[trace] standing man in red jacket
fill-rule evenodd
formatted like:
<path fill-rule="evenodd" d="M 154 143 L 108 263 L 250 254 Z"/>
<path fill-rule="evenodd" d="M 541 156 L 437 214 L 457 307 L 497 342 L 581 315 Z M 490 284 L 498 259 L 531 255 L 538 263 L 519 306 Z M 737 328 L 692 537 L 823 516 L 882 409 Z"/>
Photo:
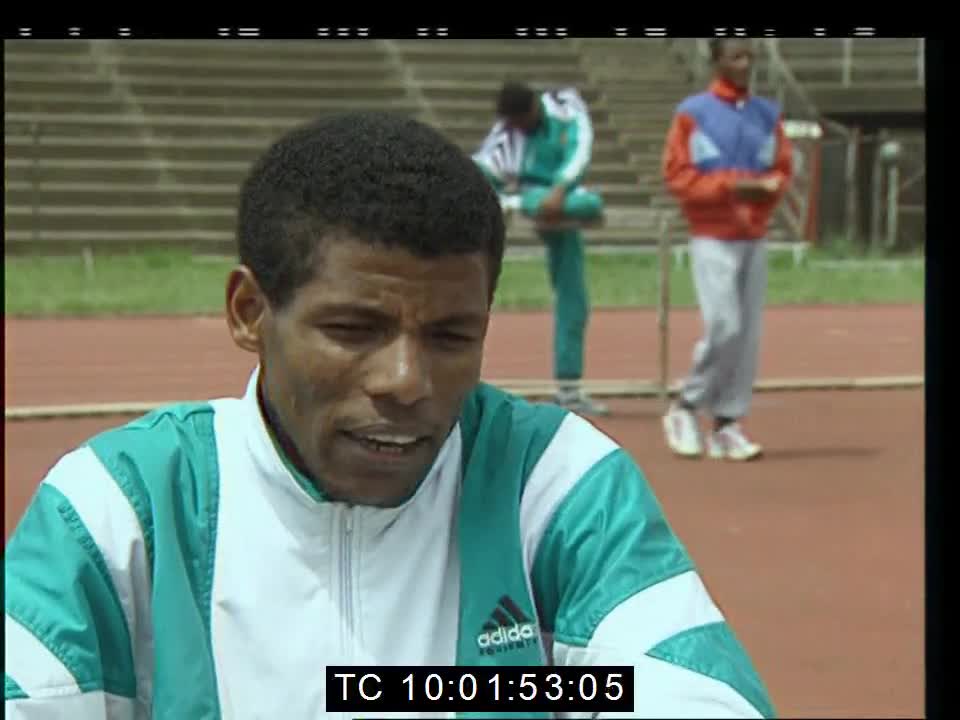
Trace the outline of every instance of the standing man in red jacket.
<path fill-rule="evenodd" d="M 706 444 L 710 457 L 745 461 L 761 455 L 761 447 L 747 438 L 739 421 L 748 414 L 756 371 L 767 277 L 766 237 L 771 217 L 786 189 L 792 173 L 791 146 L 784 134 L 780 109 L 773 101 L 751 95 L 748 88 L 753 60 L 752 43 L 746 39 L 714 39 L 710 46 L 715 77 L 707 91 L 689 97 L 679 105 L 666 141 L 663 163 L 664 180 L 682 208 L 691 230 L 690 251 L 695 286 L 706 332 L 694 349 L 692 370 L 663 421 L 668 445 L 678 456 L 699 457 L 705 450 L 696 414 L 702 410 L 714 419 Z"/>

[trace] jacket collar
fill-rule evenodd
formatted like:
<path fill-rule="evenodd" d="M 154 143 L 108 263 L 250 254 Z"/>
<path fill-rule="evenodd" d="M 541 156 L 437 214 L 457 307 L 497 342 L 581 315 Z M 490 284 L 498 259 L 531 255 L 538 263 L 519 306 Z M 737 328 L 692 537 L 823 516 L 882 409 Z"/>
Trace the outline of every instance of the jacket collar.
<path fill-rule="evenodd" d="M 720 98 L 728 102 L 732 103 L 746 100 L 749 96 L 749 90 L 740 88 L 724 78 L 718 77 L 713 80 L 709 87 L 710 92 Z"/>
<path fill-rule="evenodd" d="M 247 441 L 257 473 L 265 479 L 268 484 L 295 498 L 298 504 L 314 510 L 333 509 L 337 507 L 351 507 L 344 503 L 330 500 L 316 487 L 312 481 L 301 473 L 286 456 L 269 427 L 260 405 L 258 392 L 260 369 L 259 365 L 252 371 L 242 400 L 243 412 L 246 417 Z M 425 487 L 435 482 L 444 466 L 451 462 L 460 462 L 460 428 L 459 423 L 447 437 L 433 465 L 412 495 L 398 506 L 387 508 L 364 506 L 352 506 L 361 514 L 374 520 L 376 525 L 386 525 L 423 494 Z"/>

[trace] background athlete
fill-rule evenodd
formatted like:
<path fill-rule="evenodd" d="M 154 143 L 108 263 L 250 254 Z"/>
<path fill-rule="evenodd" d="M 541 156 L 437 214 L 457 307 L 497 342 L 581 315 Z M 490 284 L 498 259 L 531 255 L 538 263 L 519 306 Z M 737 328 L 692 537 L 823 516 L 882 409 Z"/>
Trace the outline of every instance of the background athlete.
<path fill-rule="evenodd" d="M 496 106 L 498 120 L 474 158 L 499 192 L 505 195 L 503 201 L 507 210 L 517 210 L 536 221 L 538 233 L 546 247 L 550 280 L 554 293 L 554 373 L 559 385 L 557 403 L 584 415 L 606 415 L 607 408 L 588 397 L 581 387 L 584 365 L 584 343 L 590 308 L 585 272 L 584 239 L 580 224 L 600 219 L 603 211 L 603 198 L 581 186 L 592 156 L 593 131 L 588 109 L 581 96 L 572 87 L 539 94 L 523 83 L 507 83 L 500 89 Z"/>
<path fill-rule="evenodd" d="M 692 370 L 663 421 L 668 447 L 681 456 L 699 456 L 705 451 L 696 413 L 703 410 L 714 418 L 706 449 L 711 457 L 745 461 L 761 455 L 762 447 L 748 439 L 739 421 L 748 414 L 756 374 L 767 273 L 766 237 L 773 212 L 785 192 L 791 175 L 791 146 L 784 133 L 780 109 L 770 100 L 750 95 L 749 86 L 753 57 L 752 44 L 746 40 L 729 39 L 710 42 L 715 78 L 707 91 L 688 98 L 679 106 L 667 137 L 663 166 L 666 183 L 679 202 L 691 229 L 690 251 L 694 283 L 704 325 L 704 335 L 694 349 Z"/>

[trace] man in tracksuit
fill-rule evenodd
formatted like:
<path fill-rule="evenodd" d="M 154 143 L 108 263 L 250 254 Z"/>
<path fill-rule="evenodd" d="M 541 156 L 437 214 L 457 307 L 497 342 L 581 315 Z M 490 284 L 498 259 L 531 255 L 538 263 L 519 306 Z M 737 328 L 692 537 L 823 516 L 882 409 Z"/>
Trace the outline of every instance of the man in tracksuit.
<path fill-rule="evenodd" d="M 750 95 L 748 88 L 753 57 L 751 44 L 745 40 L 714 40 L 710 46 L 716 76 L 708 91 L 687 98 L 677 109 L 666 143 L 663 165 L 665 181 L 680 204 L 691 230 L 690 250 L 696 291 L 706 331 L 693 352 L 693 367 L 663 422 L 669 447 L 680 456 L 697 457 L 705 451 L 696 416 L 701 409 L 713 416 L 714 424 L 707 443 L 710 457 L 745 461 L 760 456 L 762 448 L 747 438 L 739 422 L 748 412 L 756 372 L 767 269 L 765 241 L 770 219 L 788 184 L 792 171 L 791 146 L 784 134 L 780 110 L 772 101 Z"/>
<path fill-rule="evenodd" d="M 506 83 L 499 93 L 496 109 L 499 119 L 473 158 L 501 195 L 505 211 L 518 211 L 535 220 L 538 233 L 546 245 L 550 279 L 555 295 L 554 370 L 559 387 L 557 403 L 583 415 L 605 415 L 606 408 L 590 399 L 581 387 L 584 359 L 584 340 L 589 313 L 589 300 L 585 281 L 583 224 L 600 219 L 603 211 L 603 199 L 582 187 L 581 182 L 591 159 L 593 131 L 587 107 L 575 89 L 567 88 L 538 94 L 524 84 Z"/>

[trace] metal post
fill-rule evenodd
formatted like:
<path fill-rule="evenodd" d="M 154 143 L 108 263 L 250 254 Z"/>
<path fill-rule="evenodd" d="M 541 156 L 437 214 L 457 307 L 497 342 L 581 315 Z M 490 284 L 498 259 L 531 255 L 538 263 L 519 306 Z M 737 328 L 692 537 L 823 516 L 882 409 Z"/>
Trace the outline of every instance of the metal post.
<path fill-rule="evenodd" d="M 39 157 L 39 124 L 34 122 L 30 124 L 31 144 L 30 186 L 31 208 L 31 232 L 32 244 L 35 250 L 38 246 L 38 202 L 39 198 L 38 177 L 39 173 L 38 169 Z"/>
<path fill-rule="evenodd" d="M 875 250 L 879 247 L 881 240 L 881 225 L 883 217 L 882 209 L 883 199 L 883 185 L 882 156 L 881 149 L 886 140 L 886 131 L 881 131 L 875 138 L 875 148 L 872 175 L 871 219 L 870 234 L 870 248 Z"/>
<path fill-rule="evenodd" d="M 850 86 L 852 81 L 853 46 L 853 38 L 844 38 L 843 43 L 842 80 L 843 86 Z"/>
<path fill-rule="evenodd" d="M 925 81 L 925 38 L 920 38 L 918 44 L 918 56 L 917 65 L 918 71 L 917 82 L 919 85 L 923 85 Z"/>
<path fill-rule="evenodd" d="M 767 52 L 767 88 L 773 87 L 774 83 L 778 81 L 779 77 L 777 72 L 778 66 L 775 59 L 779 57 L 779 47 L 777 38 L 772 38 L 765 43 Z"/>
<path fill-rule="evenodd" d="M 847 139 L 845 176 L 846 190 L 846 229 L 847 241 L 853 243 L 859 242 L 859 230 L 858 226 L 859 210 L 858 165 L 861 136 L 859 128 L 853 128 Z"/>
<path fill-rule="evenodd" d="M 659 333 L 659 396 L 661 401 L 665 403 L 669 400 L 669 323 L 671 256 L 669 231 L 670 223 L 670 216 L 668 211 L 661 211 L 659 227 L 659 291 L 657 320 Z"/>
<path fill-rule="evenodd" d="M 897 243 L 899 204 L 899 166 L 897 162 L 893 162 L 890 166 L 887 173 L 887 212 L 886 235 L 886 250 L 893 250 Z"/>
<path fill-rule="evenodd" d="M 697 84 L 701 85 L 707 82 L 710 74 L 710 70 L 712 63 L 712 59 L 710 55 L 709 41 L 703 38 L 699 38 L 695 41 L 694 48 L 694 52 L 696 67 L 696 80 Z"/>

